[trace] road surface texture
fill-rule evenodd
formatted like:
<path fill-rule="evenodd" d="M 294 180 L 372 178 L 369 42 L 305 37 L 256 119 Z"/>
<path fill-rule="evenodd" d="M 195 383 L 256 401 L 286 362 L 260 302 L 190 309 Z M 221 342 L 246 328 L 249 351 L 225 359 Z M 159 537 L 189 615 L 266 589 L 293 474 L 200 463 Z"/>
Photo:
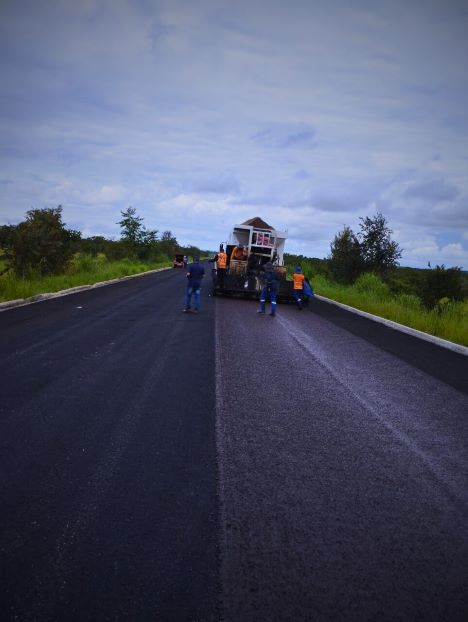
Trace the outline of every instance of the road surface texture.
<path fill-rule="evenodd" d="M 150 275 L 101 288 L 0 313 L 0 363 L 1 393 L 0 408 L 2 531 L 0 536 L 2 620 L 104 621 L 109 620 L 217 620 L 219 587 L 217 474 L 215 445 L 214 334 L 214 304 L 207 296 L 199 316 L 182 314 L 185 272 L 177 270 Z"/>
<path fill-rule="evenodd" d="M 294 306 L 280 305 L 277 318 L 257 316 L 254 302 L 210 298 L 204 288 L 200 315 L 182 315 L 184 271 L 172 270 L 0 313 L 1 613 L 6 620 L 132 620 L 205 621 L 468 620 L 468 359 L 317 301 L 301 314 Z"/>
<path fill-rule="evenodd" d="M 222 300 L 216 310 L 217 368 L 224 371 L 217 375 L 217 440 L 220 468 L 222 523 L 222 580 L 225 620 L 389 620 L 468 620 L 468 396 L 365 340 L 367 320 L 363 321 L 361 337 L 328 320 L 323 302 L 304 313 L 291 306 L 279 306 L 277 318 L 256 315 L 256 305 Z M 437 358 L 439 348 L 406 339 L 412 349 L 422 345 L 426 354 Z M 401 339 L 393 330 L 380 326 L 381 340 Z M 468 372 L 466 357 L 450 354 L 456 364 L 464 366 L 466 383 Z"/>

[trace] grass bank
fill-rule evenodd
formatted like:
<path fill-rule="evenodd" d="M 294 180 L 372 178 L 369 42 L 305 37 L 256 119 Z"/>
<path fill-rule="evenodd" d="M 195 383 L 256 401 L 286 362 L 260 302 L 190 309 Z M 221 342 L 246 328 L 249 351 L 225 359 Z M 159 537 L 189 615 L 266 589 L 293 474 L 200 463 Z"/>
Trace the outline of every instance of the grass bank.
<path fill-rule="evenodd" d="M 33 274 L 24 279 L 19 278 L 9 272 L 0 277 L 0 302 L 29 298 L 40 294 L 51 293 L 82 285 L 90 285 L 104 281 L 132 275 L 155 269 L 172 266 L 172 262 L 168 259 L 150 264 L 131 260 L 109 261 L 102 254 L 95 257 L 88 255 L 78 255 L 71 263 L 65 274 L 43 277 Z"/>
<path fill-rule="evenodd" d="M 332 282 L 320 275 L 315 276 L 304 272 L 310 278 L 316 293 L 336 301 L 367 312 L 461 345 L 468 346 L 468 300 L 461 302 L 454 302 L 447 299 L 442 299 L 434 310 L 427 310 L 417 296 L 407 294 L 397 295 L 392 294 L 386 284 L 372 274 L 364 274 L 353 285 L 347 286 Z"/>

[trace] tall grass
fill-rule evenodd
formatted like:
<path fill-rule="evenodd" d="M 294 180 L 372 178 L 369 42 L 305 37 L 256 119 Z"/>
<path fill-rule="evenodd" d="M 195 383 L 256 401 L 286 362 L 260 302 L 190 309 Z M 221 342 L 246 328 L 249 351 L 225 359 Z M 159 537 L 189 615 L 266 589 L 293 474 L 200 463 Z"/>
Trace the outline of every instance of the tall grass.
<path fill-rule="evenodd" d="M 90 255 L 77 254 L 72 261 L 64 274 L 42 277 L 32 272 L 26 279 L 17 278 L 13 273 L 9 272 L 0 277 L 0 302 L 34 297 L 39 294 L 55 292 L 82 285 L 89 285 L 104 281 L 140 273 L 150 270 L 169 266 L 173 263 L 167 259 L 149 264 L 130 260 L 124 260 L 109 262 L 102 253 L 94 257 Z"/>
<path fill-rule="evenodd" d="M 468 347 L 468 300 L 461 302 L 454 302 L 447 299 L 442 299 L 435 309 L 429 310 L 424 307 L 417 296 L 407 294 L 397 295 L 392 294 L 386 284 L 373 274 L 365 273 L 352 285 L 348 286 L 329 281 L 323 276 L 309 274 L 306 268 L 305 274 L 312 282 L 316 293 L 350 306 L 441 338 L 463 345 Z"/>

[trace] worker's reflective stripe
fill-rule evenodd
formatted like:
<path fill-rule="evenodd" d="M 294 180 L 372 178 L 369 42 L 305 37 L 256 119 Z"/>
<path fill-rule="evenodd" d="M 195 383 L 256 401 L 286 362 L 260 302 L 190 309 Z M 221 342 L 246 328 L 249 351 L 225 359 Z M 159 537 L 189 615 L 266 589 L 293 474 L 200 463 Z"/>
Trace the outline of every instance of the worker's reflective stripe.
<path fill-rule="evenodd" d="M 220 268 L 224 268 L 226 267 L 227 259 L 227 255 L 224 253 L 218 253 L 217 263 L 217 267 Z"/>

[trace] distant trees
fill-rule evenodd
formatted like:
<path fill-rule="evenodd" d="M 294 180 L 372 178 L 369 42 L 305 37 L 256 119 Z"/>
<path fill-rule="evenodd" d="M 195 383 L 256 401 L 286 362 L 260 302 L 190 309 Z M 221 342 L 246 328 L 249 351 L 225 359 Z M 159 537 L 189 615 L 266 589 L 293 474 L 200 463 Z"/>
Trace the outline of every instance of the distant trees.
<path fill-rule="evenodd" d="M 391 239 L 392 230 L 388 226 L 385 218 L 380 212 L 373 217 L 361 218 L 360 231 L 357 236 L 349 226 L 345 226 L 335 237 L 331 245 L 331 251 L 328 258 L 329 268 L 332 278 L 339 282 L 348 283 L 354 282 L 363 271 L 374 272 L 381 277 L 386 277 L 390 269 L 398 266 L 398 260 L 401 256 L 402 251 L 397 243 Z"/>
<path fill-rule="evenodd" d="M 118 223 L 121 228 L 121 240 L 126 250 L 128 255 L 145 261 L 153 258 L 157 254 L 158 230 L 147 230 L 143 224 L 143 218 L 138 216 L 135 208 L 130 207 L 121 212 L 122 219 Z"/>
<path fill-rule="evenodd" d="M 173 257 L 179 249 L 179 245 L 176 238 L 170 230 L 163 231 L 159 245 L 161 252 L 169 257 Z"/>
<path fill-rule="evenodd" d="M 125 248 L 126 256 L 134 257 L 142 261 L 151 261 L 158 260 L 162 258 L 173 258 L 176 253 L 182 253 L 192 257 L 198 256 L 202 253 L 199 248 L 194 246 L 190 246 L 184 247 L 180 246 L 175 236 L 171 230 L 165 230 L 159 239 L 158 234 L 158 230 L 147 230 L 143 224 L 143 218 L 137 215 L 135 208 L 130 207 L 121 212 L 122 219 L 117 223 L 121 228 L 121 238 L 120 242 Z"/>
<path fill-rule="evenodd" d="M 331 252 L 327 259 L 329 275 L 335 281 L 347 284 L 354 283 L 362 273 L 373 273 L 385 281 L 393 292 L 398 294 L 405 293 L 416 295 L 427 308 L 439 307 L 441 300 L 461 301 L 466 294 L 466 280 L 460 267 L 447 268 L 443 265 L 431 270 L 419 270 L 408 268 L 401 268 L 396 274 L 394 268 L 398 267 L 398 261 L 402 254 L 401 247 L 391 238 L 392 232 L 385 218 L 380 212 L 376 216 L 360 218 L 360 232 L 356 235 L 349 226 L 345 226 L 342 231 L 336 234 L 331 244 Z"/>
<path fill-rule="evenodd" d="M 91 256 L 101 255 L 103 260 L 115 261 L 126 258 L 148 263 L 154 263 L 172 259 L 177 252 L 192 256 L 198 256 L 202 253 L 196 246 L 181 247 L 172 231 L 166 229 L 159 240 L 158 230 L 147 230 L 135 208 L 131 207 L 121 211 L 121 218 L 118 222 L 121 228 L 121 236 L 119 240 L 108 239 L 102 236 L 83 238 L 80 232 L 67 228 L 62 221 L 62 205 L 54 208 L 32 209 L 27 212 L 25 220 L 17 225 L 0 225 L 0 275 L 13 270 L 18 277 L 25 278 L 34 275 L 44 275 L 60 273 L 68 269 L 76 255 Z"/>

